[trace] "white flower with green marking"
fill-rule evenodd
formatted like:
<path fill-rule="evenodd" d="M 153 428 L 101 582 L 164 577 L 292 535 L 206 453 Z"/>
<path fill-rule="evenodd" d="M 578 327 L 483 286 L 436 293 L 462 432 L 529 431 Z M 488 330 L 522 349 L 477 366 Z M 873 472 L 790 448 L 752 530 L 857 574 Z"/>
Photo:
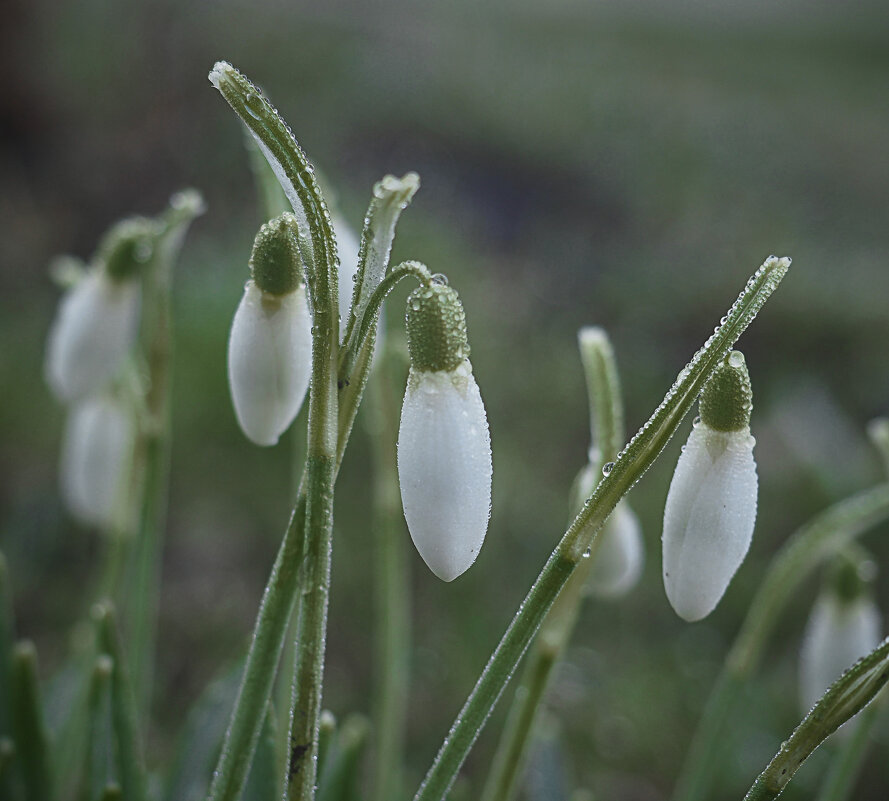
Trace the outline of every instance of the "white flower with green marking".
<path fill-rule="evenodd" d="M 676 613 L 690 622 L 708 616 L 722 597 L 749 549 L 756 519 L 758 482 L 753 452 L 755 441 L 749 430 L 752 394 L 743 355 L 735 350 L 714 372 L 700 398 L 701 419 L 696 422 L 678 461 L 665 506 L 663 532 L 663 577 L 667 596 Z"/>
<path fill-rule="evenodd" d="M 311 372 L 311 321 L 305 289 L 301 282 L 302 269 L 296 238 L 296 221 L 292 214 L 285 214 L 262 227 L 256 239 L 251 260 L 252 280 L 248 281 L 233 321 L 228 345 L 228 378 L 236 416 L 243 433 L 255 444 L 266 446 L 274 445 L 291 424 L 301 408 L 309 383 Z"/>
<path fill-rule="evenodd" d="M 404 399 L 398 438 L 398 472 L 405 518 L 415 547 L 434 574 L 443 581 L 451 581 L 466 571 L 477 558 L 485 538 L 491 508 L 492 452 L 485 408 L 469 362 L 464 312 L 455 291 L 447 286 L 436 283 L 418 288 L 409 298 L 406 318 L 411 367 Z"/>
<path fill-rule="evenodd" d="M 96 265 L 69 289 L 63 297 L 48 337 L 45 367 L 45 378 L 56 397 L 63 402 L 71 402 L 103 390 L 119 371 L 134 345 L 139 325 L 141 290 L 139 272 L 151 256 L 152 234 L 149 221 L 136 218 L 121 222 L 112 228 L 100 244 Z"/>
<path fill-rule="evenodd" d="M 841 557 L 826 585 L 819 594 L 806 627 L 800 659 L 800 698 L 803 711 L 808 712 L 834 682 L 859 659 L 876 647 L 881 640 L 882 626 L 881 615 L 861 573 L 867 571 L 867 565 L 846 557 Z"/>

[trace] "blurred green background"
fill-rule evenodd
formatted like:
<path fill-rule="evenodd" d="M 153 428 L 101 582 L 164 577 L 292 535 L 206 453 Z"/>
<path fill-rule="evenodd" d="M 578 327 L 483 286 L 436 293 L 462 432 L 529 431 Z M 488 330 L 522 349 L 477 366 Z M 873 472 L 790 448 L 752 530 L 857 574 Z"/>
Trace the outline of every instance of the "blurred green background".
<path fill-rule="evenodd" d="M 64 516 L 55 486 L 62 414 L 42 382 L 43 343 L 59 294 L 44 269 L 56 252 L 88 257 L 102 232 L 118 216 L 158 212 L 175 189 L 194 185 L 209 205 L 188 239 L 176 280 L 175 444 L 162 602 L 153 762 L 165 759 L 191 700 L 242 651 L 288 510 L 289 451 L 256 449 L 237 430 L 224 376 L 227 333 L 261 215 L 238 122 L 205 78 L 215 60 L 228 59 L 263 87 L 335 190 L 344 217 L 358 228 L 374 181 L 386 173 L 420 172 L 423 186 L 401 222 L 393 258 L 416 258 L 448 276 L 466 303 L 476 375 L 488 408 L 495 458 L 493 518 L 484 550 L 473 570 L 450 586 L 436 581 L 411 549 L 414 631 L 408 775 L 418 781 L 491 649 L 564 527 L 569 483 L 584 461 L 590 433 L 575 333 L 583 323 L 607 327 L 621 364 L 630 430 L 641 424 L 757 266 L 771 253 L 795 258 L 789 278 L 742 341 L 754 385 L 761 510 L 751 553 L 716 612 L 702 624 L 685 625 L 672 613 L 661 589 L 659 539 L 666 488 L 687 427 L 630 497 L 644 527 L 649 557 L 641 584 L 625 602 L 586 604 L 568 660 L 547 697 L 556 737 L 539 758 L 534 799 L 563 798 L 546 765 L 562 765 L 564 787 L 590 786 L 604 797 L 644 801 L 668 797 L 707 692 L 771 555 L 791 531 L 827 504 L 878 479 L 878 463 L 863 434 L 866 421 L 889 411 L 889 15 L 885 2 L 484 3 L 234 2 L 7 0 L 0 42 L 0 375 L 0 546 L 10 559 L 21 635 L 36 639 L 47 676 L 65 655 L 70 626 L 85 613 L 99 542 Z M 369 444 L 359 424 L 339 482 L 326 703 L 336 714 L 370 709 L 372 548 L 365 525 L 370 494 Z M 798 720 L 796 663 L 803 625 L 816 590 L 811 583 L 779 626 L 765 669 L 732 733 L 738 747 L 723 779 L 724 798 L 738 798 Z M 884 721 L 856 799 L 884 799 L 889 785 L 889 721 Z M 482 777 L 503 718 L 499 710 L 466 766 L 469 779 Z M 827 763 L 823 752 L 792 783 L 787 798 L 811 798 Z M 865 538 L 881 565 L 889 563 L 885 527 Z M 388 326 L 399 329 L 404 292 L 389 301 Z M 889 569 L 876 586 L 889 615 Z"/>

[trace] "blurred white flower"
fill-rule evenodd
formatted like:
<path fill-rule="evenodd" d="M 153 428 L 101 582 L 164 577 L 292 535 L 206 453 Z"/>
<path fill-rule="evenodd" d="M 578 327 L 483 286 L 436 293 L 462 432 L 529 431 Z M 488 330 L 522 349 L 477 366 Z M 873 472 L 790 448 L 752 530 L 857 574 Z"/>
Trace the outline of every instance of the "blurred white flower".
<path fill-rule="evenodd" d="M 639 521 L 635 514 L 625 501 L 621 499 L 598 536 L 601 540 L 596 546 L 595 555 L 587 582 L 587 588 L 591 594 L 603 598 L 618 598 L 629 592 L 639 580 L 644 564 L 645 553 Z"/>
<path fill-rule="evenodd" d="M 403 405 L 398 441 L 398 470 L 404 511 L 411 537 L 419 553 L 435 575 L 445 581 L 451 581 L 467 570 L 477 558 L 486 534 L 491 504 L 492 456 L 486 412 L 468 358 L 452 370 L 429 371 L 411 368 Z"/>
<path fill-rule="evenodd" d="M 228 378 L 237 420 L 244 434 L 254 443 L 265 446 L 274 445 L 299 412 L 308 387 L 311 373 L 311 322 L 304 286 L 286 294 L 275 295 L 261 291 L 251 279 L 247 284 L 233 321 L 228 345 Z"/>
<path fill-rule="evenodd" d="M 715 608 L 749 549 L 756 519 L 758 482 L 753 452 L 755 441 L 747 427 L 734 431 L 716 431 L 703 422 L 699 422 L 694 426 L 677 464 L 665 506 L 663 534 L 663 576 L 667 596 L 677 614 L 691 622 L 705 617 Z"/>
<path fill-rule="evenodd" d="M 338 256 L 340 263 L 338 279 L 340 326 L 340 338 L 342 339 L 349 318 L 358 266 L 360 244 L 357 236 L 348 224 L 338 216 L 334 216 L 332 223 L 336 235 Z"/>
<path fill-rule="evenodd" d="M 45 377 L 54 394 L 63 402 L 70 402 L 103 390 L 120 369 L 133 346 L 138 330 L 141 289 L 138 277 L 112 279 L 104 269 L 94 268 L 64 294 L 49 333 L 45 365 Z"/>
<path fill-rule="evenodd" d="M 866 593 L 850 599 L 844 599 L 830 588 L 819 595 L 807 624 L 801 653 L 800 670 L 800 697 L 803 710 L 807 713 L 835 681 L 860 658 L 864 656 L 880 643 L 882 626 L 880 613 L 873 601 Z"/>
<path fill-rule="evenodd" d="M 68 415 L 63 439 L 60 470 L 60 480 L 62 497 L 71 515 L 83 523 L 109 529 L 121 522 L 122 498 L 129 475 L 134 438 L 132 420 L 125 407 L 117 398 L 107 394 L 99 394 L 79 402 L 72 407 Z"/>

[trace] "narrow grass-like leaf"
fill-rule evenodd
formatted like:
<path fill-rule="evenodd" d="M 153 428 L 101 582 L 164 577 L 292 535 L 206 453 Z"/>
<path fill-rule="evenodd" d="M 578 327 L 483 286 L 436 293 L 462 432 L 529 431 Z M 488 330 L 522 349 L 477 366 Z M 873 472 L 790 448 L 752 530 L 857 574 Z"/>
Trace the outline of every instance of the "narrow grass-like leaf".
<path fill-rule="evenodd" d="M 683 370 L 649 420 L 620 454 L 562 538 L 542 570 L 492 655 L 453 725 L 415 797 L 416 801 L 438 801 L 444 798 L 492 710 L 548 610 L 619 500 L 632 488 L 661 452 L 691 407 L 712 372 L 754 318 L 786 273 L 790 259 L 770 257 L 754 274 L 711 336 Z"/>
<path fill-rule="evenodd" d="M 745 801 L 767 801 L 778 797 L 804 761 L 811 755 L 824 739 L 861 710 L 870 702 L 889 680 L 889 637 L 879 646 L 849 669 L 835 682 L 794 731 L 753 785 L 745 797 Z"/>
<path fill-rule="evenodd" d="M 119 779 L 124 796 L 130 801 L 143 801 L 146 797 L 146 778 L 139 733 L 134 694 L 118 635 L 115 614 L 109 602 L 95 605 L 93 617 L 99 628 L 98 638 L 101 650 L 110 655 L 113 666 L 111 677 L 111 709 L 113 729 L 119 763 Z"/>
<path fill-rule="evenodd" d="M 281 774 L 277 755 L 278 737 L 277 729 L 278 725 L 273 706 L 269 704 L 254 757 L 241 801 L 279 801 L 282 795 Z"/>
<path fill-rule="evenodd" d="M 113 659 L 106 654 L 101 654 L 96 658 L 91 677 L 88 699 L 88 721 L 86 742 L 87 746 L 80 798 L 84 801 L 90 801 L 101 797 L 106 786 L 110 783 L 116 783 L 119 773 L 116 762 L 112 714 L 112 675 L 114 668 Z"/>
<path fill-rule="evenodd" d="M 358 801 L 357 777 L 361 759 L 368 739 L 369 727 L 367 719 L 359 715 L 353 715 L 346 719 L 340 728 L 334 751 L 327 758 L 324 772 L 318 790 L 317 801 Z"/>
<path fill-rule="evenodd" d="M 821 784 L 816 801 L 848 801 L 852 796 L 858 776 L 870 750 L 870 743 L 885 706 L 886 697 L 884 693 L 876 702 L 869 705 L 860 713 L 853 724 L 851 733 L 838 744 L 827 775 Z"/>
<path fill-rule="evenodd" d="M 12 699 L 11 714 L 16 756 L 22 775 L 26 801 L 51 801 L 55 796 L 50 757 L 50 744 L 43 714 L 38 678 L 36 649 L 31 641 L 22 641 L 13 647 L 10 682 Z"/>

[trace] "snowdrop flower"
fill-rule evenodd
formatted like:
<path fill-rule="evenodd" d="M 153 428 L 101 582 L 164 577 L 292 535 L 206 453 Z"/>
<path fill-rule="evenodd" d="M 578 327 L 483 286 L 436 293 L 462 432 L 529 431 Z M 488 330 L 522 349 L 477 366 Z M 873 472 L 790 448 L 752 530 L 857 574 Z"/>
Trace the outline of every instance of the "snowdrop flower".
<path fill-rule="evenodd" d="M 138 218 L 119 223 L 106 236 L 99 250 L 97 262 L 63 297 L 48 337 L 45 376 L 52 391 L 62 402 L 70 402 L 103 390 L 119 370 L 134 344 L 138 331 L 141 290 L 138 272 L 150 258 L 152 250 L 152 233 L 150 221 Z"/>
<path fill-rule="evenodd" d="M 800 694 L 803 711 L 808 712 L 835 681 L 860 658 L 877 646 L 881 639 L 881 619 L 879 611 L 868 591 L 864 574 L 874 563 L 841 557 L 826 585 L 822 590 L 814 606 L 806 628 L 801 654 L 800 671 Z"/>
<path fill-rule="evenodd" d="M 113 395 L 101 394 L 79 402 L 71 409 L 66 423 L 61 454 L 60 479 L 62 498 L 71 515 L 84 524 L 110 529 L 120 522 L 121 493 L 125 488 L 134 440 L 131 418 L 122 403 Z"/>
<path fill-rule="evenodd" d="M 233 320 L 228 347 L 228 378 L 237 420 L 244 434 L 256 445 L 273 446 L 298 414 L 308 387 L 311 373 L 311 320 L 302 278 L 302 265 L 299 253 L 297 221 L 293 214 L 286 213 L 262 226 L 255 240 L 250 262 L 252 279 L 248 281 Z"/>
<path fill-rule="evenodd" d="M 758 483 L 753 451 L 755 441 L 748 430 L 753 397 L 743 354 L 734 350 L 716 370 L 701 394 L 700 414 L 678 461 L 665 505 L 663 535 L 663 576 L 667 596 L 675 611 L 685 620 L 694 621 L 704 618 L 715 608 L 749 549 L 756 517 Z"/>
<path fill-rule="evenodd" d="M 408 298 L 406 323 L 411 365 L 403 404 L 398 440 L 398 471 L 404 512 L 411 538 L 424 561 L 438 578 L 450 582 L 464 572 L 475 562 L 485 537 L 491 507 L 492 457 L 486 412 L 470 365 L 464 311 L 456 292 L 445 284 L 435 281 L 414 291 Z"/>

